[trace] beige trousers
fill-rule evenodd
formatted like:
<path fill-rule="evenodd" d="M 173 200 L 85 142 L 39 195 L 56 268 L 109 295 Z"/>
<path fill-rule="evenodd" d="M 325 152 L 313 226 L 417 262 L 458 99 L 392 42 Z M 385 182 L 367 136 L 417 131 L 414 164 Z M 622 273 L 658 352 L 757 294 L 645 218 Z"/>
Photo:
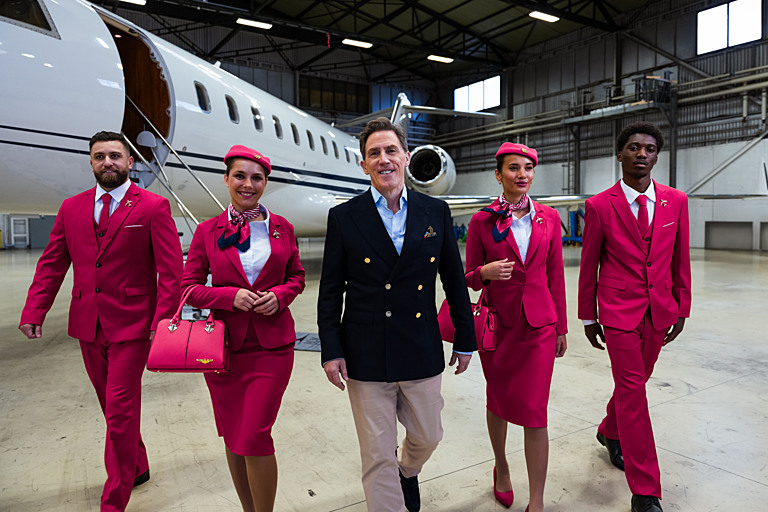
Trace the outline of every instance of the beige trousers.
<path fill-rule="evenodd" d="M 348 380 L 348 392 L 360 446 L 362 465 L 362 479 L 368 512 L 405 512 L 404 501 L 397 469 L 406 477 L 417 476 L 442 438 L 441 413 L 444 403 L 441 393 L 441 374 L 427 379 L 389 383 Z M 405 427 L 406 434 L 401 447 L 397 451 L 397 420 Z"/>

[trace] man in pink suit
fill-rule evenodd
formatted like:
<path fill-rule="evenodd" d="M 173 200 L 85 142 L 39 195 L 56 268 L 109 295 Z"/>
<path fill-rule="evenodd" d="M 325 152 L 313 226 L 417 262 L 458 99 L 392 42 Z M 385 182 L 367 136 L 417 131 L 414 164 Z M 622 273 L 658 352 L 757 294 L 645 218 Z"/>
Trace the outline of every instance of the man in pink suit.
<path fill-rule="evenodd" d="M 171 317 L 179 302 L 182 259 L 178 234 L 166 199 L 139 188 L 128 179 L 133 160 L 126 142 L 121 133 L 99 132 L 90 139 L 90 161 L 98 186 L 63 201 L 59 211 L 48 244 L 39 261 L 21 318 L 19 329 L 29 338 L 41 338 L 42 325 L 70 266 L 74 267 L 74 282 L 69 314 L 68 335 L 79 340 L 86 370 L 95 390 L 107 423 L 105 462 L 107 477 L 101 500 L 101 511 L 124 511 L 133 487 L 149 480 L 149 467 L 145 448 L 140 435 L 140 414 L 141 380 L 153 334 L 159 319 Z"/>
<path fill-rule="evenodd" d="M 660 475 L 645 389 L 663 345 L 673 341 L 681 332 L 691 307 L 691 279 L 687 196 L 678 190 L 656 183 L 650 176 L 664 142 L 660 129 L 651 123 L 635 123 L 626 127 L 617 138 L 618 161 L 622 164 L 623 178 L 616 185 L 586 201 L 585 222 L 579 284 L 578 315 L 584 322 L 586 336 L 594 347 L 603 350 L 599 337 L 608 347 L 615 387 L 607 408 L 607 414 L 598 428 L 597 440 L 608 448 L 611 462 L 625 472 L 632 495 L 631 512 L 662 512 Z"/>

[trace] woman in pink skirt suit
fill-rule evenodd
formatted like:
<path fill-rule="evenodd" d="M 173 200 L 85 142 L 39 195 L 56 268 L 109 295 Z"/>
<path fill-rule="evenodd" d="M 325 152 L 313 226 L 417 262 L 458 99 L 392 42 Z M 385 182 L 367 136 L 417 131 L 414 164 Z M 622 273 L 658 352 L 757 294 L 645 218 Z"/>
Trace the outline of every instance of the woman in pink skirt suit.
<path fill-rule="evenodd" d="M 295 335 L 294 322 L 288 307 L 306 285 L 292 225 L 259 203 L 271 170 L 270 160 L 257 151 L 240 145 L 232 147 L 225 157 L 226 169 L 224 181 L 230 192 L 231 203 L 225 212 L 199 225 L 194 235 L 182 279 L 182 290 L 193 287 L 187 302 L 196 307 L 213 309 L 215 318 L 224 321 L 228 327 L 230 350 L 230 371 L 226 373 L 207 373 L 205 377 L 211 396 L 218 433 L 224 440 L 229 468 L 244 511 L 268 512 L 273 510 L 277 485 L 277 467 L 271 431 L 293 367 Z M 210 272 L 213 286 L 205 286 Z"/>
<path fill-rule="evenodd" d="M 506 142 L 498 149 L 495 176 L 504 189 L 499 198 L 473 216 L 468 229 L 466 253 L 467 283 L 475 291 L 485 287 L 488 304 L 497 311 L 497 347 L 496 351 L 479 353 L 487 385 L 487 426 L 495 458 L 494 477 L 494 497 L 506 507 L 511 507 L 514 497 L 505 447 L 508 422 L 524 426 L 525 453 L 530 490 L 528 512 L 542 512 L 548 458 L 547 407 L 555 357 L 561 357 L 566 351 L 566 311 L 560 216 L 556 210 L 532 201 L 527 195 L 534 177 L 534 168 L 538 163 L 536 150 L 523 145 Z"/>

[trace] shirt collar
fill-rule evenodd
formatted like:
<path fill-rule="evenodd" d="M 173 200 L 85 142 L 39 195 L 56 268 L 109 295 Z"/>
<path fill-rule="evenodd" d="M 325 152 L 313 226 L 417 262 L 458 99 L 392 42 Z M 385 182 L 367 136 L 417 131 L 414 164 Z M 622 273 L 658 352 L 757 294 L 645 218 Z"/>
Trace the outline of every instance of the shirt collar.
<path fill-rule="evenodd" d="M 101 199 L 104 193 L 108 193 L 112 198 L 112 199 L 118 203 L 120 203 L 126 194 L 132 183 L 130 179 L 128 179 L 122 184 L 109 192 L 105 191 L 98 183 L 96 186 L 95 193 L 95 202 Z"/>
<path fill-rule="evenodd" d="M 375 187 L 371 187 L 371 192 L 373 197 L 374 203 L 378 205 L 380 200 L 384 200 L 385 201 L 384 205 L 386 206 L 386 200 L 383 196 Z M 400 199 L 400 209 L 402 210 L 405 204 L 407 204 L 407 187 L 403 186 L 403 187 Z"/>
<path fill-rule="evenodd" d="M 637 197 L 641 195 L 645 195 L 648 199 L 655 203 L 656 199 L 655 186 L 652 179 L 649 186 L 643 194 L 630 187 L 621 178 L 620 184 L 625 197 L 629 204 L 631 204 L 636 201 Z"/>
<path fill-rule="evenodd" d="M 270 218 L 270 213 L 268 209 L 262 204 L 260 205 L 263 210 L 265 217 L 264 221 L 260 221 L 254 220 L 250 221 L 249 224 L 255 222 L 264 222 L 268 227 Z M 231 221 L 231 215 L 228 207 L 225 211 L 227 212 L 227 217 L 228 221 Z"/>

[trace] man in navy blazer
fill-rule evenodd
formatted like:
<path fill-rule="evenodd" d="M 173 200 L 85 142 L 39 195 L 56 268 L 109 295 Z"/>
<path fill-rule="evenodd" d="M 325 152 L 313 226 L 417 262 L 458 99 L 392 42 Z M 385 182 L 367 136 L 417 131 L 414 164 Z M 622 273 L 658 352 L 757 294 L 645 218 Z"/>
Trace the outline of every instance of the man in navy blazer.
<path fill-rule="evenodd" d="M 360 136 L 363 170 L 371 179 L 372 189 L 330 210 L 329 214 L 318 303 L 318 322 L 324 369 L 329 381 L 344 391 L 346 381 L 361 450 L 363 484 L 369 512 L 418 512 L 420 504 L 417 476 L 443 436 L 440 415 L 444 403 L 439 389 L 445 364 L 435 305 L 435 282 L 439 272 L 456 331 L 451 366 L 458 362 L 456 375 L 466 370 L 476 346 L 472 314 L 460 255 L 453 233 L 453 223 L 447 203 L 404 188 L 404 171 L 410 160 L 404 128 L 380 117 L 368 123 Z M 398 448 L 396 419 L 407 431 L 402 445 Z"/>

